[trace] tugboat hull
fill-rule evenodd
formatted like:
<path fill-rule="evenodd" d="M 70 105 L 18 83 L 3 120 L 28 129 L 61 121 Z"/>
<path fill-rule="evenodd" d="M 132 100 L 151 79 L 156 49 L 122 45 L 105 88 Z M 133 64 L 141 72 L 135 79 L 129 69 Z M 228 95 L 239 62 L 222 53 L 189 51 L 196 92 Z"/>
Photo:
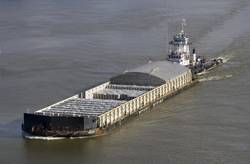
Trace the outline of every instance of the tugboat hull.
<path fill-rule="evenodd" d="M 210 70 L 223 63 L 223 59 L 219 58 L 214 58 L 216 59 L 207 60 L 209 61 L 199 63 L 195 65 L 191 65 L 189 68 L 191 69 L 193 74 L 195 75 L 199 75 L 208 70 Z"/>

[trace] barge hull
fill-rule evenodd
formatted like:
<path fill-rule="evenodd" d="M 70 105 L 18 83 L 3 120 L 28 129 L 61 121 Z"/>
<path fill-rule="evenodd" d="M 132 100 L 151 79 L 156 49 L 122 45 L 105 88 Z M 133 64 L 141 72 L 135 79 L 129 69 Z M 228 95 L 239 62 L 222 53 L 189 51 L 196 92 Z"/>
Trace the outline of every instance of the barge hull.
<path fill-rule="evenodd" d="M 79 94 L 32 113 L 25 113 L 22 127 L 24 134 L 28 134 L 33 136 L 54 137 L 72 137 L 93 136 L 97 136 L 102 134 L 116 125 L 120 125 L 122 121 L 126 120 L 132 116 L 142 112 L 161 102 L 165 99 L 179 92 L 194 83 L 191 70 L 183 66 L 165 61 L 160 61 L 158 62 L 150 63 L 136 69 L 113 78 L 109 81 Z M 154 79 L 158 78 L 159 83 L 156 84 Z M 139 78 L 135 78 L 137 73 Z M 133 79 L 128 79 L 132 76 L 133 74 Z"/>

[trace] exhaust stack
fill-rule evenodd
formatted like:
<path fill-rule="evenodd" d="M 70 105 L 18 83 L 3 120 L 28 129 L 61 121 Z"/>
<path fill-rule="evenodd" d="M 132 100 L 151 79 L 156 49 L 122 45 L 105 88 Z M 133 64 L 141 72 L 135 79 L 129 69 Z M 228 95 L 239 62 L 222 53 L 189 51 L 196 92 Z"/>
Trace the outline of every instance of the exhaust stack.
<path fill-rule="evenodd" d="M 195 47 L 193 50 L 193 55 L 192 53 L 193 57 L 193 63 L 196 63 L 197 57 Z"/>

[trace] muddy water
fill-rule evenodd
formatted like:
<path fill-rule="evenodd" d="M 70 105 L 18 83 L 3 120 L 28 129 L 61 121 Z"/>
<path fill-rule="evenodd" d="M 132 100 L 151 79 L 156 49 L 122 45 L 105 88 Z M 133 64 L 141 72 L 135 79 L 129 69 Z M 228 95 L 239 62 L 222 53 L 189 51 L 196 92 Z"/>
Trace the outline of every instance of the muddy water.
<path fill-rule="evenodd" d="M 246 0 L 220 0 L 216 1 L 202 0 L 179 0 L 175 1 L 165 0 L 135 0 L 131 1 L 113 0 L 78 0 L 74 1 L 64 0 L 41 1 L 35 0 L 10 1 L 6 0 L 0 0 L 0 163 L 7 164 L 24 163 L 121 163 L 191 163 L 217 163 L 248 164 L 250 160 L 250 110 L 249 106 L 250 86 L 250 24 L 249 20 L 250 12 L 250 3 Z M 67 97 L 101 82 L 130 68 L 146 63 L 150 60 L 161 60 L 165 58 L 167 43 L 174 33 L 180 29 L 178 25 L 182 18 L 186 18 L 188 23 L 186 30 L 199 54 L 209 57 L 221 56 L 227 61 L 224 65 L 202 76 L 198 85 L 168 100 L 151 111 L 147 112 L 106 136 L 94 139 L 86 139 L 42 141 L 38 140 L 28 141 L 21 137 L 20 127 L 23 112 L 32 111 Z"/>

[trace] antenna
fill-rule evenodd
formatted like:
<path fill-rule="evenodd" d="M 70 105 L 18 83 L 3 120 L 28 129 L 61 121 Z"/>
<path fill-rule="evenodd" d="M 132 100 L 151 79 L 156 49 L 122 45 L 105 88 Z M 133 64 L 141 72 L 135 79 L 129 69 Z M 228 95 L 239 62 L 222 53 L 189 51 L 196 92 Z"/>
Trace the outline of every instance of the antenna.
<path fill-rule="evenodd" d="M 186 25 L 186 19 L 182 19 L 182 23 L 181 24 L 182 28 L 181 33 L 184 34 L 184 28 Z"/>

